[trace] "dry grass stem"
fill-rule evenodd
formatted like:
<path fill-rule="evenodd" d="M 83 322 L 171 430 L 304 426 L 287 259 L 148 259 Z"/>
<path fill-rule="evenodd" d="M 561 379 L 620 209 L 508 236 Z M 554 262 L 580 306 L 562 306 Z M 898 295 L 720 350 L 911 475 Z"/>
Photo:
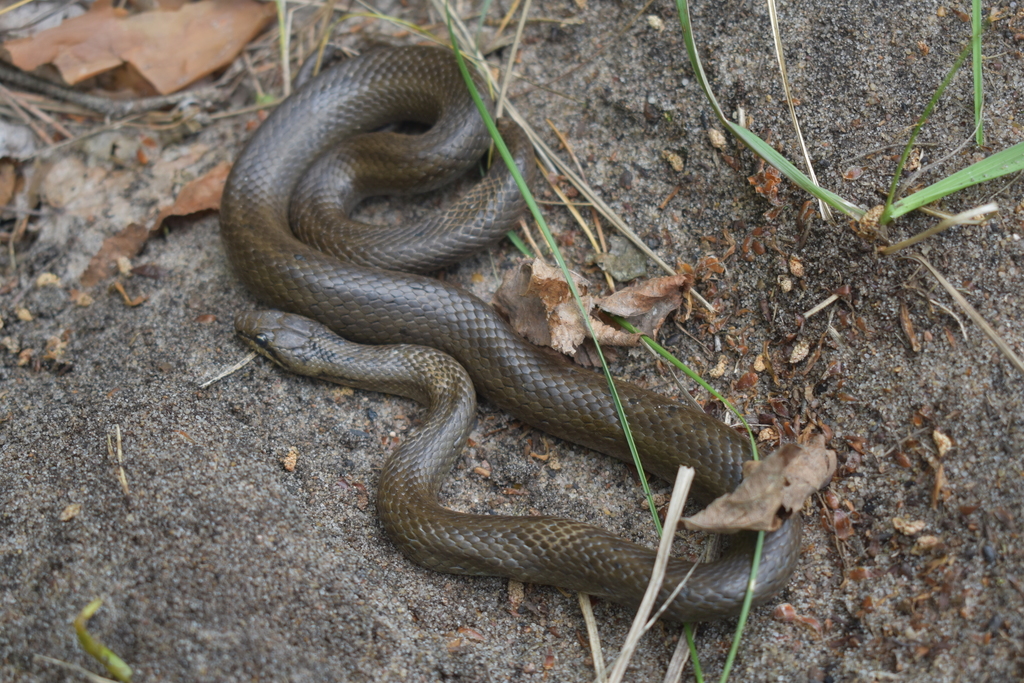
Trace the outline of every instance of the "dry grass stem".
<path fill-rule="evenodd" d="M 129 487 L 126 474 L 123 465 L 123 456 L 121 430 L 119 425 L 115 425 L 113 433 L 108 433 L 108 455 L 116 461 L 118 469 L 117 473 L 119 482 L 126 497 L 130 495 Z"/>
<path fill-rule="evenodd" d="M 526 0 L 521 14 L 512 45 L 512 49 L 509 52 L 509 58 L 503 76 L 495 111 L 495 118 L 501 117 L 503 112 L 506 101 L 508 88 L 511 83 L 515 58 L 518 52 L 525 23 L 527 17 L 531 6 L 531 0 Z M 511 17 L 515 11 L 516 6 L 518 6 L 519 0 L 516 0 L 506 16 Z M 504 23 L 496 35 L 496 39 L 504 27 Z"/>
<path fill-rule="evenodd" d="M 689 660 L 690 653 L 688 644 L 685 637 L 679 637 L 677 644 L 663 679 L 664 683 L 679 683 L 682 679 L 685 668 Z"/>
<path fill-rule="evenodd" d="M 44 655 L 34 654 L 32 658 L 39 660 L 73 671 L 80 674 L 93 683 L 118 683 L 111 679 L 95 674 L 88 670 L 78 665 L 49 657 Z"/>
<path fill-rule="evenodd" d="M 585 178 L 585 174 L 573 148 L 564 135 L 549 118 L 545 118 L 545 122 L 547 123 L 559 140 L 566 152 L 570 157 L 578 170 L 581 178 Z"/>
<path fill-rule="evenodd" d="M 492 45 L 499 40 L 501 35 L 505 30 L 518 9 L 521 0 L 514 0 L 510 8 L 502 18 L 499 23 L 492 40 Z M 523 15 L 527 15 L 528 11 L 524 10 Z"/>
<path fill-rule="evenodd" d="M 775 0 L 768 0 L 768 6 L 773 38 L 783 89 L 795 134 L 799 144 L 809 178 L 814 185 L 820 187 L 800 126 L 798 117 L 796 113 L 790 88 L 778 20 L 777 8 Z M 833 219 L 830 207 L 820 198 L 818 202 L 820 213 L 825 220 L 831 223 Z"/>
<path fill-rule="evenodd" d="M 199 388 L 205 388 L 225 377 L 230 375 L 239 370 L 252 361 L 258 355 L 255 351 L 251 351 L 243 358 L 232 365 L 224 367 L 213 376 L 199 384 Z"/>
<path fill-rule="evenodd" d="M 522 216 L 519 220 L 520 226 L 524 235 L 531 246 L 534 252 L 535 257 L 545 263 L 542 253 L 538 244 L 535 240 L 526 220 Z"/>
<path fill-rule="evenodd" d="M 545 173 L 544 176 L 548 181 L 549 185 L 562 202 L 562 204 L 572 215 L 587 237 L 592 247 L 596 253 L 603 253 L 597 238 L 594 234 L 589 225 L 579 212 L 549 175 Z M 611 291 L 615 291 L 614 281 L 609 273 L 602 271 L 606 279 L 606 283 Z"/>
<path fill-rule="evenodd" d="M 681 466 L 678 471 L 657 555 L 648 587 L 620 653 L 613 666 L 608 678 L 609 683 L 620 683 L 623 679 L 628 665 L 638 645 L 641 638 L 657 619 L 657 614 L 649 621 L 648 616 L 656 602 L 664 580 L 677 525 L 684 507 L 695 472 L 692 468 Z M 686 581 L 685 578 L 676 589 L 673 595 L 677 595 Z"/>
<path fill-rule="evenodd" d="M 832 294 L 824 300 L 804 313 L 804 318 L 809 318 L 825 309 L 839 298 L 836 294 Z"/>
<path fill-rule="evenodd" d="M 1000 351 L 1020 373 L 1024 375 L 1024 363 L 1006 343 L 1002 338 L 969 303 L 959 292 L 922 254 L 912 254 L 906 258 L 914 259 L 925 266 L 957 303 L 993 342 Z"/>
<path fill-rule="evenodd" d="M 606 674 L 604 661 L 601 647 L 599 630 L 593 612 L 590 596 L 585 593 L 577 593 L 578 601 L 588 634 L 588 640 L 591 650 L 591 654 L 594 664 L 596 683 L 604 683 Z"/>
<path fill-rule="evenodd" d="M 28 116 L 23 107 L 18 103 L 17 99 L 12 92 L 2 85 L 0 85 L 0 96 L 25 124 L 29 126 L 42 141 L 47 145 L 53 145 L 54 141 L 38 124 L 35 120 Z"/>
<path fill-rule="evenodd" d="M 988 214 L 999 212 L 999 205 L 994 202 L 959 213 L 954 216 L 948 216 L 935 225 L 918 233 L 911 238 L 877 250 L 881 255 L 888 256 L 928 238 L 956 225 L 977 225 L 988 220 Z"/>

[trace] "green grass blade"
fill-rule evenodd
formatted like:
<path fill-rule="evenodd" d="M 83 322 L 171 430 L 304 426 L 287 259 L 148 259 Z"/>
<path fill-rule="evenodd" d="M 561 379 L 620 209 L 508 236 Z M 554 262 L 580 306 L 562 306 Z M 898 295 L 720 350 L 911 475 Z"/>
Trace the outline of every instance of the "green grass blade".
<path fill-rule="evenodd" d="M 727 121 L 726 125 L 734 135 L 738 137 L 756 154 L 775 167 L 792 182 L 805 191 L 839 211 L 854 218 L 860 218 L 866 211 L 833 192 L 817 185 L 784 156 L 756 135 L 747 129 Z"/>
<path fill-rule="evenodd" d="M 758 532 L 750 576 L 746 593 L 731 647 L 724 666 L 720 682 L 724 683 L 728 681 L 729 675 L 740 645 L 745 624 L 752 604 L 753 594 L 756 584 L 756 579 L 763 550 L 765 531 Z"/>
<path fill-rule="evenodd" d="M 865 211 L 834 193 L 817 185 L 806 175 L 780 153 L 749 130 L 735 124 L 726 117 L 711 88 L 701 63 L 694 39 L 686 0 L 676 0 L 677 11 L 683 33 L 684 43 L 697 81 L 720 123 L 734 135 L 738 137 L 755 153 L 777 169 L 798 186 L 835 209 L 855 218 L 860 218 Z"/>
<path fill-rule="evenodd" d="M 916 123 L 896 167 L 881 217 L 879 223 L 886 224 L 896 217 L 893 214 L 894 207 L 893 203 L 904 165 L 912 150 L 915 140 L 934 109 L 945 90 L 965 61 L 970 49 L 969 43 L 962 51 L 938 87 Z"/>
<path fill-rule="evenodd" d="M 979 147 L 984 145 L 983 118 L 984 97 L 983 72 L 983 66 L 981 48 L 981 36 L 983 29 L 981 0 L 972 0 L 972 58 L 975 112 L 976 142 Z"/>
<path fill-rule="evenodd" d="M 579 309 L 587 331 L 594 343 L 628 447 L 638 472 L 642 487 L 659 537 L 662 532 L 662 527 L 650 488 L 641 463 L 633 436 L 630 430 L 628 420 L 602 350 L 590 323 L 589 312 L 585 310 L 577 287 L 538 206 L 511 155 L 473 82 L 451 25 L 450 10 L 448 17 L 448 30 L 453 42 L 453 52 L 470 94 L 480 113 L 498 152 L 515 180 L 538 226 L 550 247 L 554 256 L 566 279 L 567 284 Z"/>
<path fill-rule="evenodd" d="M 695 643 L 693 636 L 693 626 L 689 623 L 684 623 L 684 633 L 686 638 L 690 653 L 694 676 L 696 683 L 703 683 L 704 681 L 701 667 L 698 658 Z"/>
<path fill-rule="evenodd" d="M 522 240 L 516 232 L 510 230 L 506 235 L 507 239 L 523 254 L 528 258 L 534 258 L 532 251 Z"/>
<path fill-rule="evenodd" d="M 695 372 L 678 359 L 670 352 L 649 336 L 643 335 L 641 339 L 660 355 L 680 370 L 723 403 L 723 405 L 739 419 L 746 429 L 750 441 L 752 457 L 755 460 L 760 460 L 755 438 L 751 428 L 741 413 L 722 395 Z M 635 334 L 639 333 L 639 330 L 626 320 L 618 316 L 612 315 L 612 319 L 629 332 Z"/>
<path fill-rule="evenodd" d="M 492 4 L 492 0 L 484 0 L 480 10 L 480 16 L 473 37 L 477 44 L 479 44 L 479 39 L 488 13 Z"/>
<path fill-rule="evenodd" d="M 133 673 L 132 668 L 101 642 L 94 638 L 86 628 L 86 624 L 102 604 L 102 599 L 95 599 L 83 608 L 73 623 L 74 628 L 81 646 L 84 650 L 102 664 L 115 679 L 123 683 L 130 683 Z"/>
<path fill-rule="evenodd" d="M 894 219 L 911 211 L 943 198 L 956 191 L 980 183 L 1024 170 L 1024 141 L 1001 151 L 951 175 L 932 185 L 906 197 L 892 205 L 889 218 Z"/>

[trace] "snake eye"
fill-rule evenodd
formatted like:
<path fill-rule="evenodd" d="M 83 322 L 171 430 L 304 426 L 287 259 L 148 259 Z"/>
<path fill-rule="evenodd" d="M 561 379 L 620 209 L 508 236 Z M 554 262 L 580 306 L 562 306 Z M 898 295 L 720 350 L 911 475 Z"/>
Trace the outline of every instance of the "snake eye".
<path fill-rule="evenodd" d="M 270 342 L 269 336 L 265 333 L 259 333 L 253 337 L 253 341 L 261 348 L 267 348 Z"/>

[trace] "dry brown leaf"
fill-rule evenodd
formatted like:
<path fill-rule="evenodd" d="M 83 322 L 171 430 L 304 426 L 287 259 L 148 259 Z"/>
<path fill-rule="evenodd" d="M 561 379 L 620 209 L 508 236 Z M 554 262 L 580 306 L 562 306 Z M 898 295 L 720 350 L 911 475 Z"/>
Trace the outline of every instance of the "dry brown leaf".
<path fill-rule="evenodd" d="M 163 208 L 157 218 L 151 231 L 157 231 L 168 216 L 185 216 L 206 211 L 219 209 L 221 197 L 226 180 L 232 165 L 228 162 L 221 162 L 202 177 L 188 183 L 180 190 L 172 206 Z"/>
<path fill-rule="evenodd" d="M 253 0 L 207 0 L 185 4 L 175 11 L 158 10 L 133 14 L 112 6 L 111 0 L 98 0 L 87 13 L 28 38 L 7 41 L 3 46 L 16 66 L 29 72 L 46 63 L 54 64 L 67 84 L 72 84 L 127 64 L 146 79 L 160 95 L 172 93 L 231 63 L 244 46 L 257 35 L 276 14 L 274 3 L 260 3 Z"/>
<path fill-rule="evenodd" d="M 912 520 L 901 517 L 893 517 L 892 521 L 894 528 L 901 533 L 908 536 L 913 536 L 924 530 L 927 524 L 924 520 Z"/>
<path fill-rule="evenodd" d="M 551 347 L 573 357 L 586 337 L 586 329 L 562 272 L 538 260 L 523 260 L 507 274 L 492 301 L 496 309 L 509 320 L 515 330 L 534 344 Z M 600 344 L 635 345 L 639 336 L 625 333 L 591 317 L 591 324 Z M 574 280 L 587 311 L 594 308 L 593 297 L 588 294 L 586 282 L 574 273 Z"/>
<path fill-rule="evenodd" d="M 10 159 L 0 159 L 0 206 L 5 206 L 10 205 L 15 192 L 16 182 L 16 172 L 14 164 Z"/>
<path fill-rule="evenodd" d="M 781 526 L 783 521 L 801 508 L 807 497 L 829 482 L 836 468 L 836 453 L 825 448 L 825 438 L 819 434 L 806 445 L 786 444 L 762 461 L 748 461 L 743 464 L 744 479 L 734 492 L 719 497 L 698 514 L 682 520 L 687 529 L 723 533 L 732 533 L 742 530 L 775 531 Z"/>
<path fill-rule="evenodd" d="M 513 268 L 506 273 L 500 286 L 493 296 L 492 303 L 498 312 L 505 317 L 519 334 L 535 345 L 551 346 L 551 338 L 547 323 L 547 313 L 543 303 L 539 298 L 526 295 L 530 280 L 533 262 L 523 259 Z"/>
<path fill-rule="evenodd" d="M 65 522 L 69 521 L 78 515 L 81 511 L 82 505 L 78 503 L 74 503 L 66 506 L 59 516 L 60 521 Z"/>
<path fill-rule="evenodd" d="M 754 186 L 756 192 L 763 195 L 773 206 L 780 206 L 784 203 L 778 196 L 781 180 L 781 173 L 771 165 L 766 167 L 762 161 L 760 170 L 755 175 L 748 177 L 748 182 Z"/>
<path fill-rule="evenodd" d="M 137 254 L 147 239 L 150 233 L 144 226 L 132 223 L 116 235 L 106 238 L 97 254 L 92 258 L 89 265 L 81 278 L 82 288 L 89 288 L 114 274 L 117 260 L 122 257 L 130 257 Z"/>
<path fill-rule="evenodd" d="M 690 274 L 679 274 L 657 278 L 625 288 L 597 302 L 598 307 L 607 312 L 625 318 L 644 334 L 654 338 L 669 314 L 676 310 L 682 305 L 684 296 L 694 282 Z"/>

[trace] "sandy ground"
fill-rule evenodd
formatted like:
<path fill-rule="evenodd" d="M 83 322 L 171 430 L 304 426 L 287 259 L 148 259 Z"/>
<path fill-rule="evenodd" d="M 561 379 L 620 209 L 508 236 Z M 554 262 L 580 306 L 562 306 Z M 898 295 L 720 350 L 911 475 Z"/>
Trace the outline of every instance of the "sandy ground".
<path fill-rule="evenodd" d="M 6 346 L 42 354 L 53 336 L 67 341 L 62 362 L 20 365 L 16 353 L 0 352 L 0 681 L 81 680 L 32 657 L 44 655 L 98 669 L 79 649 L 70 621 L 95 596 L 105 601 L 89 628 L 136 669 L 136 680 L 436 681 L 592 680 L 577 599 L 553 588 L 526 586 L 524 601 L 513 607 L 507 580 L 434 574 L 406 562 L 384 536 L 372 506 L 380 463 L 420 414 L 411 402 L 295 378 L 261 360 L 203 390 L 197 383 L 245 353 L 230 326 L 234 315 L 257 305 L 226 268 L 215 216 L 176 222 L 133 262 L 155 265 L 159 278 L 115 278 L 145 304 L 128 308 L 106 282 L 90 290 L 91 306 L 74 305 L 71 291 L 102 240 L 134 222 L 146 223 L 187 181 L 236 156 L 256 119 L 250 114 L 217 122 L 162 147 L 149 165 L 117 162 L 78 146 L 51 156 L 46 216 L 37 218 L 12 270 L 6 248 L 0 309 Z M 708 143 L 712 116 L 692 79 L 670 2 L 656 0 L 624 31 L 640 4 L 592 0 L 583 11 L 570 2 L 544 3 L 537 15 L 564 21 L 529 24 L 512 93 L 551 146 L 558 144 L 545 119 L 566 135 L 592 185 L 668 263 L 693 263 L 710 254 L 724 260 L 726 271 L 698 287 L 722 312 L 718 328 L 699 318 L 666 327 L 662 341 L 707 378 L 724 356 L 715 385 L 755 419 L 813 419 L 830 428 L 843 467 L 830 488 L 854 524 L 841 542 L 822 520 L 835 517 L 820 498 L 808 503 L 802 563 L 782 595 L 751 615 L 733 681 L 1011 681 L 1024 676 L 1024 599 L 1022 378 L 916 262 L 879 255 L 846 224 L 813 220 L 803 243 L 795 217 L 807 196 L 784 183 L 778 216 L 746 179 L 759 169 L 751 154 L 727 147 L 736 168 Z M 781 10 L 797 110 L 823 184 L 866 207 L 878 204 L 908 131 L 970 33 L 959 13 L 970 8 L 915 0 L 893 6 L 860 0 L 830 0 Z M 527 514 L 534 510 L 591 521 L 644 543 L 655 542 L 631 469 L 522 426 L 484 403 L 471 447 L 444 489 L 445 500 L 459 510 Z M 1002 212 L 986 225 L 954 228 L 919 247 L 1017 351 L 1024 355 L 1024 186 L 1019 182 L 997 196 Z M 727 112 L 745 111 L 754 130 L 797 158 L 777 78 L 764 6 L 747 1 L 699 4 L 694 19 L 710 77 Z M 968 145 L 924 184 L 1024 139 L 1024 17 L 1011 27 L 1004 18 L 985 34 L 986 150 Z M 959 74 L 920 139 L 927 163 L 945 156 L 972 134 L 971 80 Z M 516 255 L 508 244 L 445 274 L 482 294 L 492 291 Z M 681 629 L 660 623 L 642 646 L 628 680 L 659 681 Z M 704 671 L 718 677 L 735 623 L 701 625 L 697 643 Z M 661 367 L 637 351 L 620 351 L 613 372 L 676 393 Z M 606 656 L 615 656 L 632 615 L 615 605 L 597 604 Z M 590 248 L 562 208 L 545 214 L 582 269 Z M 1008 183 L 1006 178 L 952 196 L 941 208 L 954 212 L 982 203 Z M 735 387 L 766 347 L 777 375 L 761 372 L 754 388 Z M 819 624 L 821 631 L 772 618 L 783 601 Z M 899 240 L 930 226 L 934 219 L 911 215 L 890 228 Z M 126 494 L 107 443 L 115 427 L 121 431 Z M 799 317 L 842 286 L 849 292 L 817 316 Z M 412 2 L 403 16 L 422 25 L 436 19 Z M 937 429 L 954 445 L 939 461 L 933 434 Z M 677 172 L 661 157 L 665 149 L 681 156 L 686 166 Z M 920 524 L 914 536 L 895 529 L 894 518 Z M 1013 16 L 1018 4 L 999 1 L 987 10 Z M 808 358 L 790 365 L 791 352 L 808 341 Z M 917 351 L 900 320 L 901 307 L 913 324 Z M 299 457 L 293 472 L 280 464 L 292 448 Z M 36 285 L 43 272 L 57 275 L 58 285 Z M 856 181 L 842 179 L 851 166 L 864 171 Z M 946 480 L 933 498 L 940 463 Z M 551 453 L 546 463 L 524 454 Z"/>

